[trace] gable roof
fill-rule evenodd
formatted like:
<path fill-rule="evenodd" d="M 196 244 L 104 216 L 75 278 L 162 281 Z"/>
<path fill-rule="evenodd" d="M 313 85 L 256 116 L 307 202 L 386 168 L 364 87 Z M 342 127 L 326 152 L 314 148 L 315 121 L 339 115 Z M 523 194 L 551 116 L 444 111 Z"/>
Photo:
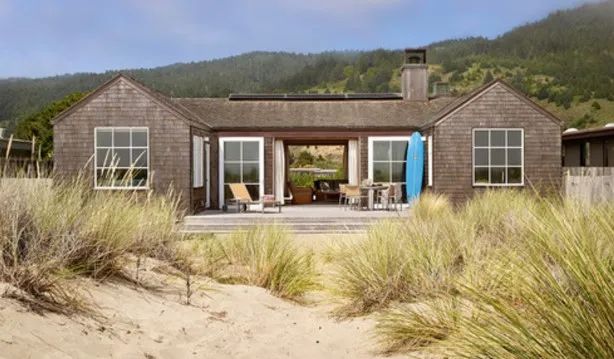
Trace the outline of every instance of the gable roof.
<path fill-rule="evenodd" d="M 168 97 L 144 85 L 132 78 L 121 73 L 119 73 L 68 108 L 56 116 L 51 122 L 53 126 L 68 116 L 94 99 L 108 88 L 120 81 L 124 80 L 134 87 L 137 90 L 152 100 L 178 116 L 181 119 L 191 124 L 195 123 L 209 127 L 186 109 L 180 106 L 176 106 Z"/>
<path fill-rule="evenodd" d="M 425 102 L 415 102 L 400 100 L 385 99 L 381 100 L 372 99 L 366 100 L 349 99 L 345 100 L 321 100 L 317 99 L 296 101 L 259 99 L 255 100 L 248 100 L 244 99 L 239 101 L 217 98 L 172 98 L 173 102 L 185 108 L 215 129 L 221 130 L 252 129 L 278 129 L 282 128 L 303 129 L 319 128 L 334 129 L 366 128 L 381 129 L 403 128 L 416 129 L 429 118 L 453 99 L 444 97 Z"/>
<path fill-rule="evenodd" d="M 560 119 L 542 107 L 527 96 L 501 79 L 496 79 L 484 85 L 479 87 L 465 95 L 458 98 L 443 108 L 426 122 L 422 125 L 422 129 L 436 126 L 447 119 L 449 115 L 459 110 L 484 94 L 497 85 L 501 85 L 513 95 L 557 124 L 562 127 L 563 123 Z"/>

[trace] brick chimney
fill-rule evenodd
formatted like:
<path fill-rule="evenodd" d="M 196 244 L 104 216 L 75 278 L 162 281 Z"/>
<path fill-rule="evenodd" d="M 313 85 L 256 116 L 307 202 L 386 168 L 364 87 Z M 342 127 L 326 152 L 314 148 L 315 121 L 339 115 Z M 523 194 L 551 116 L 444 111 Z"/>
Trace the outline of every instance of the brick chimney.
<path fill-rule="evenodd" d="M 410 101 L 428 101 L 428 66 L 426 60 L 426 49 L 405 49 L 405 60 L 401 70 L 401 86 L 403 99 Z"/>

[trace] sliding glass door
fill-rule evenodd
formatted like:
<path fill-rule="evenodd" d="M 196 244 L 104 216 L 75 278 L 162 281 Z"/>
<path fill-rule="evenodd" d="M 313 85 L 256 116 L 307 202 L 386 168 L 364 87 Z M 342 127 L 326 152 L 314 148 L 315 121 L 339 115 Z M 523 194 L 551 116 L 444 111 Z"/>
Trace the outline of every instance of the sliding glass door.
<path fill-rule="evenodd" d="M 263 137 L 222 137 L 220 140 L 220 188 L 224 188 L 220 192 L 220 203 L 224 204 L 226 199 L 231 199 L 232 195 L 228 185 L 231 183 L 244 183 L 253 200 L 257 200 L 264 195 L 264 158 Z"/>

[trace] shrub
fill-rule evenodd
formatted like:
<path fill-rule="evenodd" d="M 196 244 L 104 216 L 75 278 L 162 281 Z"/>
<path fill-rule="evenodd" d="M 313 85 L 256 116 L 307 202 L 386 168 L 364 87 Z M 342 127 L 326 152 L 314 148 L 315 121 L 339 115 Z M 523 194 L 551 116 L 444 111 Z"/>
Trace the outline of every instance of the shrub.
<path fill-rule="evenodd" d="M 223 274 L 217 278 L 223 281 L 248 284 L 266 288 L 276 295 L 284 298 L 297 299 L 307 291 L 316 288 L 316 277 L 312 252 L 302 253 L 294 244 L 285 229 L 277 226 L 261 226 L 252 228 L 246 231 L 239 231 L 219 240 L 219 244 L 225 259 Z"/>

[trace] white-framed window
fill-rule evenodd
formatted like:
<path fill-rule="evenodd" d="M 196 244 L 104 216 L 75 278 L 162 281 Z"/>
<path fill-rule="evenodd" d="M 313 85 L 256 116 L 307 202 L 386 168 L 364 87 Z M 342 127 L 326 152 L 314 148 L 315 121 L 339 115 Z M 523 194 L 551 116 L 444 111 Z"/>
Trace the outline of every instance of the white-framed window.
<path fill-rule="evenodd" d="M 233 183 L 244 183 L 253 199 L 260 199 L 264 194 L 264 141 L 263 137 L 220 137 L 219 141 L 220 187 L 224 189 L 219 193 L 220 199 L 220 203 L 225 203 L 225 199 L 232 197 L 228 184 Z"/>
<path fill-rule="evenodd" d="M 193 188 L 199 188 L 204 186 L 204 142 L 203 137 L 199 136 L 193 136 L 192 142 L 193 156 L 192 154 L 193 164 Z"/>
<path fill-rule="evenodd" d="M 147 127 L 96 127 L 94 131 L 94 180 L 96 189 L 149 189 L 149 139 Z"/>
<path fill-rule="evenodd" d="M 473 166 L 473 186 L 524 186 L 524 131 L 520 128 L 474 128 L 472 138 Z"/>
<path fill-rule="evenodd" d="M 374 183 L 401 183 L 403 187 L 403 193 L 405 193 L 405 188 L 406 181 L 405 177 L 406 159 L 407 150 L 409 142 L 409 134 L 408 136 L 376 137 L 369 137 L 368 150 L 369 148 L 368 176 Z"/>

